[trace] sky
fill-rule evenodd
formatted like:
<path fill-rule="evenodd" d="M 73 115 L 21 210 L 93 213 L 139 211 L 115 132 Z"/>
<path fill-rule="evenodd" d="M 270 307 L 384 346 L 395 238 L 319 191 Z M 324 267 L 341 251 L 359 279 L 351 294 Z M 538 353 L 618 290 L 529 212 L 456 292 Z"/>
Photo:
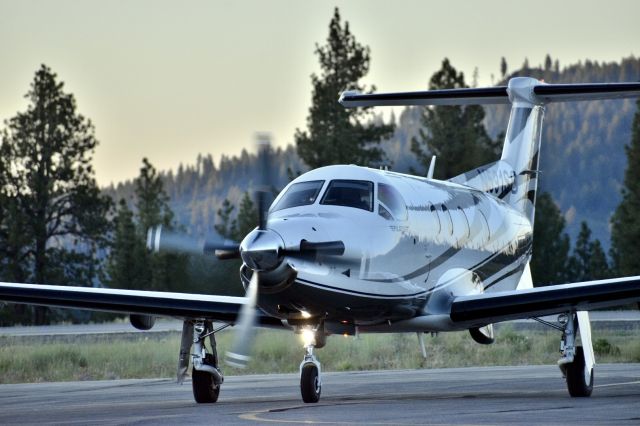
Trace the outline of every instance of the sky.
<path fill-rule="evenodd" d="M 363 83 L 375 84 L 379 92 L 422 90 L 445 56 L 470 79 L 477 66 L 479 85 L 489 85 L 499 73 L 500 58 L 504 56 L 511 70 L 519 68 L 526 56 L 533 67 L 542 63 L 547 52 L 562 66 L 588 59 L 609 62 L 640 53 L 640 3 L 636 0 L 527 1 L 511 0 L 468 1 L 360 0 L 337 1 L 257 0 L 162 1 L 158 0 L 0 0 L 0 120 L 4 121 L 27 108 L 24 95 L 41 63 L 48 64 L 76 99 L 79 112 L 93 121 L 99 145 L 93 159 L 99 185 L 106 185 L 135 177 L 145 156 L 160 170 L 176 169 L 180 163 L 193 164 L 199 153 L 212 154 L 217 162 L 222 154 L 236 155 L 244 148 L 253 150 L 255 132 L 268 132 L 277 146 L 291 145 L 296 128 L 304 129 L 311 100 L 310 74 L 320 72 L 313 49 L 326 40 L 333 9 L 337 6 L 358 41 L 371 47 L 371 68 Z"/>

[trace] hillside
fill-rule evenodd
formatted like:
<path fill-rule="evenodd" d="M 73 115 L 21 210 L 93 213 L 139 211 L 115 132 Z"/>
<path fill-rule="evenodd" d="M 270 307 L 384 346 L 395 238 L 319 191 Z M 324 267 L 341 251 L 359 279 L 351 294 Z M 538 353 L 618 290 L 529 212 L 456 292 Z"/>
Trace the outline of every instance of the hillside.
<path fill-rule="evenodd" d="M 546 113 L 541 156 L 540 190 L 551 192 L 567 219 L 567 229 L 572 237 L 576 235 L 581 221 L 586 220 L 593 231 L 594 237 L 600 239 L 605 248 L 609 247 L 609 218 L 620 200 L 620 189 L 626 164 L 624 146 L 629 142 L 631 124 L 636 108 L 635 100 L 579 102 L 549 105 Z M 255 156 L 244 151 L 239 157 L 222 157 L 216 165 L 211 155 L 199 156 L 193 165 L 180 165 L 176 172 L 163 172 L 165 186 L 178 221 L 193 233 L 212 233 L 217 210 L 227 196 L 233 203 L 239 200 L 245 190 L 251 190 L 257 177 Z M 586 62 L 568 66 L 561 70 L 543 70 L 539 68 L 518 71 L 508 76 L 527 75 L 553 83 L 636 81 L 640 79 L 640 60 L 632 57 L 616 63 Z M 416 163 L 410 150 L 410 141 L 420 127 L 420 108 L 405 108 L 397 119 L 395 135 L 383 145 L 388 159 L 394 170 L 405 172 Z M 288 181 L 289 171 L 306 170 L 292 147 L 276 151 L 274 174 L 278 187 L 282 188 Z M 485 121 L 488 132 L 494 137 L 506 128 L 509 111 L 506 106 L 486 107 L 487 115 Z M 128 181 L 104 190 L 116 199 L 122 197 L 129 199 L 133 191 L 132 182 Z"/>
<path fill-rule="evenodd" d="M 540 189 L 551 193 L 565 215 L 568 233 L 573 237 L 577 235 L 581 221 L 586 220 L 593 232 L 594 237 L 600 239 L 607 250 L 609 246 L 609 218 L 620 201 L 620 191 L 627 162 L 624 147 L 630 140 L 630 130 L 636 107 L 636 100 L 611 100 L 552 104 L 547 107 L 542 138 L 540 165 Z M 550 70 L 533 69 L 516 73 L 511 76 L 526 75 L 542 79 L 549 83 L 578 83 L 640 81 L 640 58 L 627 58 L 618 63 L 602 63 L 587 61 L 581 64 L 571 65 L 558 72 Z M 490 134 L 494 136 L 507 127 L 509 110 L 505 107 L 489 107 L 487 111 L 486 126 Z"/>

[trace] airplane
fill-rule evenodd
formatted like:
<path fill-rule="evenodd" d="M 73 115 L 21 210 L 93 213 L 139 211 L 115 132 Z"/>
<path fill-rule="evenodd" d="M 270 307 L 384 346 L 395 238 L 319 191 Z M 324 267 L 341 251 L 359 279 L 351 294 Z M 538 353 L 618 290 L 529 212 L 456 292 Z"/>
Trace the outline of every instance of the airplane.
<path fill-rule="evenodd" d="M 374 333 L 440 332 L 468 330 L 471 338 L 482 345 L 494 342 L 493 323 L 530 317 L 559 331 L 561 359 L 557 361 L 571 397 L 589 397 L 593 389 L 595 360 L 588 311 L 640 302 L 640 276 L 610 279 L 533 288 L 529 265 L 533 244 L 533 229 L 543 116 L 548 103 L 635 97 L 640 96 L 640 83 L 580 84 L 547 84 L 530 77 L 510 78 L 507 86 L 373 94 L 342 92 L 339 102 L 344 106 L 511 104 L 511 113 L 500 160 L 447 180 L 434 180 L 435 157 L 425 177 L 351 165 L 333 165 L 309 171 L 292 180 L 268 206 L 269 147 L 260 149 L 263 188 L 257 192 L 258 226 L 240 242 L 201 240 L 155 228 L 149 230 L 147 243 L 150 249 L 214 255 L 221 259 L 241 257 L 240 279 L 247 296 L 239 297 L 0 282 L 0 300 L 8 302 L 125 313 L 135 328 L 149 330 L 157 317 L 172 317 L 184 320 L 179 358 L 178 381 L 182 383 L 191 362 L 193 395 L 198 403 L 216 403 L 224 378 L 214 335 L 229 324 L 236 327 L 235 341 L 225 357 L 228 364 L 241 367 L 248 362 L 255 327 L 285 328 L 304 335 L 304 356 L 299 368 L 301 397 L 305 403 L 319 402 L 322 387 L 321 365 L 314 351 L 326 345 L 328 335 Z M 558 314 L 556 323 L 539 318 Z"/>

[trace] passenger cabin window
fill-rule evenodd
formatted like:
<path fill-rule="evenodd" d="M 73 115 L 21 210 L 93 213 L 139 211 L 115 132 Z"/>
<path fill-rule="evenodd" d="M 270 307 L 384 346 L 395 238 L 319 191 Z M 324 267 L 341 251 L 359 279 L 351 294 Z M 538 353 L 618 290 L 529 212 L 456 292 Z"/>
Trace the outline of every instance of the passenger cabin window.
<path fill-rule="evenodd" d="M 329 185 L 321 201 L 322 205 L 332 205 L 349 207 L 361 209 L 369 211 L 373 211 L 373 183 L 367 181 L 345 180 L 332 180 Z"/>
<path fill-rule="evenodd" d="M 325 181 L 320 180 L 318 181 L 309 181 L 296 183 L 290 186 L 286 192 L 274 207 L 272 211 L 275 211 L 300 206 L 313 204 L 315 201 Z"/>
<path fill-rule="evenodd" d="M 386 219 L 391 220 L 394 218 L 397 220 L 406 220 L 407 216 L 407 210 L 406 205 L 400 194 L 393 186 L 382 183 L 378 183 L 378 195 L 379 207 L 378 214 Z"/>

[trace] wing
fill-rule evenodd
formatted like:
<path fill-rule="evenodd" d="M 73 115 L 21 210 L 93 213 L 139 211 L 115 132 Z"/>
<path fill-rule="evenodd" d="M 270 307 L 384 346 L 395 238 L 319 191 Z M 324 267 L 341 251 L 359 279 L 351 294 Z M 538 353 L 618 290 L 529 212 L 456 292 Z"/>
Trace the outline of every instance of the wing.
<path fill-rule="evenodd" d="M 487 293 L 479 295 L 456 297 L 452 304 L 450 317 L 454 323 L 467 325 L 473 327 L 504 321 L 562 313 L 571 310 L 585 311 L 618 306 L 630 303 L 640 302 L 640 276 L 630 277 L 542 287 L 524 290 L 494 293 Z"/>
<path fill-rule="evenodd" d="M 181 318 L 208 319 L 234 323 L 242 306 L 246 303 L 246 298 L 225 296 L 179 293 L 113 289 L 12 283 L 0 283 L 0 301 L 56 307 L 130 314 L 140 314 Z M 259 324 L 267 326 L 283 326 L 280 320 L 261 313 L 258 319 Z"/>

